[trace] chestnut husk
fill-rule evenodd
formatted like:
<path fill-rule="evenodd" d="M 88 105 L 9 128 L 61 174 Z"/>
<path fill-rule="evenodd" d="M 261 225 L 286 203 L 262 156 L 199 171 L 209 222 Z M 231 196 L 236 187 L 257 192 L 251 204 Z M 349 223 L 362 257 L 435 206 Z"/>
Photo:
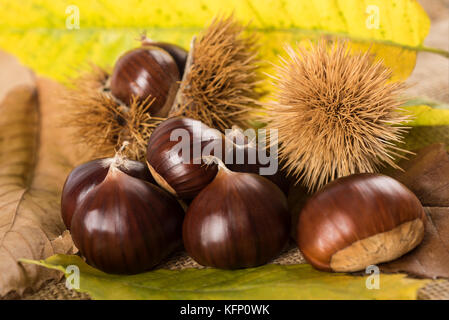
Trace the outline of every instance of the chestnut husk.
<path fill-rule="evenodd" d="M 324 271 L 347 272 L 363 270 L 368 266 L 396 259 L 417 246 L 421 241 L 424 235 L 425 215 L 422 205 L 414 194 L 401 183 L 390 177 L 379 174 L 372 174 L 367 173 L 352 175 L 335 180 L 327 185 L 308 200 L 299 215 L 297 226 L 297 244 L 305 259 L 316 268 Z"/>
<path fill-rule="evenodd" d="M 175 198 L 157 186 L 146 181 L 131 176 L 122 171 L 118 162 L 110 166 L 106 175 L 102 181 L 90 188 L 81 188 L 85 194 L 77 204 L 70 223 L 70 230 L 74 243 L 89 264 L 107 273 L 124 274 L 136 274 L 150 269 L 158 264 L 182 244 L 181 236 L 184 211 Z M 103 174 L 103 168 L 96 174 L 91 174 L 98 182 Z M 81 170 L 80 174 L 90 170 Z"/>
<path fill-rule="evenodd" d="M 220 168 L 219 172 L 212 182 L 200 192 L 190 205 L 186 214 L 183 225 L 183 238 L 185 249 L 199 264 L 225 269 L 234 269 L 259 266 L 268 262 L 280 254 L 287 244 L 289 238 L 290 222 L 286 198 L 282 191 L 273 183 L 264 177 L 250 173 L 233 172 L 227 169 Z"/>
<path fill-rule="evenodd" d="M 213 180 L 217 172 L 217 164 L 207 164 L 202 158 L 194 159 L 194 150 L 201 150 L 201 154 L 205 147 L 212 149 L 215 144 L 222 145 L 223 135 L 218 131 L 210 128 L 201 122 L 193 119 L 180 117 L 174 117 L 166 120 L 159 125 L 153 132 L 149 140 L 147 150 L 147 164 L 154 178 L 158 183 L 162 187 L 174 195 L 182 199 L 192 199 L 208 184 Z M 190 159 L 184 159 L 181 148 L 178 153 L 174 154 L 178 143 L 180 143 L 181 138 L 171 141 L 170 136 L 176 129 L 183 129 L 189 133 L 190 153 Z M 195 159 L 199 163 L 193 163 Z M 214 151 L 210 154 L 214 155 Z"/>
<path fill-rule="evenodd" d="M 199 120 L 210 127 L 218 129 L 223 132 L 235 125 L 245 128 L 250 127 L 255 113 L 259 112 L 263 106 L 258 100 L 268 92 L 263 88 L 262 62 L 258 53 L 260 49 L 255 36 L 247 33 L 247 27 L 238 22 L 232 13 L 228 16 L 217 16 L 203 32 L 192 38 L 184 74 L 171 111 L 171 116 L 183 116 Z"/>
<path fill-rule="evenodd" d="M 105 179 L 111 165 L 115 161 L 114 158 L 103 158 L 101 159 L 96 159 L 83 164 L 72 170 L 66 179 L 63 188 L 61 199 L 61 213 L 64 223 L 69 231 L 73 214 L 78 205 L 91 190 Z M 147 167 L 141 162 L 125 159 L 119 164 L 119 169 L 125 173 L 131 176 L 151 183 L 155 183 Z"/>
<path fill-rule="evenodd" d="M 401 148 L 402 139 L 408 129 L 405 125 L 410 119 L 410 115 L 400 110 L 400 106 L 405 102 L 403 98 L 405 86 L 403 82 L 392 80 L 393 71 L 375 58 L 373 50 L 365 52 L 355 49 L 349 41 L 323 37 L 306 46 L 298 44 L 296 47 L 286 46 L 287 57 L 279 58 L 279 65 L 275 67 L 278 75 L 272 76 L 275 95 L 262 114 L 260 121 L 267 124 L 268 129 L 272 128 L 278 130 L 277 139 L 280 146 L 279 155 L 289 175 L 295 182 L 306 186 L 309 192 L 315 192 L 334 179 L 356 173 L 377 172 L 380 167 L 386 165 L 399 169 L 395 160 L 402 158 L 410 152 Z"/>
<path fill-rule="evenodd" d="M 169 90 L 167 100 L 162 108 L 158 105 L 160 99 L 151 96 L 143 100 L 136 96 L 126 104 L 127 97 L 115 97 L 111 90 L 111 79 L 110 72 L 94 65 L 93 70 L 75 80 L 68 93 L 64 94 L 63 105 L 73 109 L 71 119 L 67 122 L 78 129 L 73 138 L 75 142 L 88 145 L 95 153 L 95 157 L 103 157 L 108 155 L 125 141 L 129 141 L 130 145 L 125 152 L 126 156 L 134 160 L 144 161 L 148 139 L 156 126 L 168 117 L 187 116 L 199 120 L 212 127 L 223 130 L 235 124 L 245 127 L 249 126 L 254 112 L 263 107 L 257 100 L 267 92 L 262 89 L 262 77 L 255 38 L 246 34 L 244 26 L 231 15 L 216 17 L 205 31 L 198 36 L 192 38 L 190 50 L 187 55 L 185 50 L 173 44 L 148 40 L 141 37 L 142 47 L 134 50 L 144 50 L 149 46 L 163 50 L 174 59 L 181 81 L 177 81 Z"/>

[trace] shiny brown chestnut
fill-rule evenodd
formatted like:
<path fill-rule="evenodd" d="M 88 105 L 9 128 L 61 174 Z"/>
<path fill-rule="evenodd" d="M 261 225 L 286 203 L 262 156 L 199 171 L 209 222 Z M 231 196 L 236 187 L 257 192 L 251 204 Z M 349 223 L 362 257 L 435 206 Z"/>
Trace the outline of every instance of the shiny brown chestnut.
<path fill-rule="evenodd" d="M 155 46 L 145 46 L 143 47 L 134 49 L 127 52 L 118 59 L 111 75 L 110 86 L 111 94 L 117 99 L 129 106 L 135 98 L 139 102 L 154 99 L 149 111 L 154 116 L 165 117 L 167 115 L 178 86 L 177 82 L 181 79 L 176 62 L 172 56 L 162 48 Z"/>
<path fill-rule="evenodd" d="M 167 51 L 174 59 L 177 65 L 180 76 L 182 79 L 183 74 L 184 74 L 188 53 L 185 49 L 177 45 L 169 43 L 161 42 L 157 42 L 159 43 L 152 44 L 163 49 Z"/>
<path fill-rule="evenodd" d="M 184 212 L 175 198 L 157 186 L 146 181 L 129 175 L 120 169 L 131 165 L 118 154 L 110 165 L 106 174 L 102 179 L 104 167 L 100 166 L 98 172 L 90 175 L 96 182 L 91 184 L 82 174 L 89 170 L 76 170 L 82 176 L 71 180 L 86 182 L 89 187 L 80 186 L 74 190 L 81 190 L 82 196 L 78 195 L 77 203 L 69 224 L 72 237 L 75 244 L 88 263 L 107 273 L 134 274 L 150 269 L 159 263 L 182 244 L 181 237 Z M 63 207 L 68 205 L 63 203 Z"/>
<path fill-rule="evenodd" d="M 188 208 L 183 225 L 183 238 L 185 249 L 197 262 L 203 265 L 226 269 L 233 269 L 258 266 L 267 263 L 281 253 L 288 241 L 290 228 L 290 217 L 288 211 L 286 198 L 282 191 L 273 183 L 264 177 L 254 174 L 229 171 L 221 162 L 219 171 L 214 180 L 198 194 Z"/>
<path fill-rule="evenodd" d="M 78 204 L 82 202 L 87 193 L 104 180 L 108 172 L 111 165 L 115 160 L 114 158 L 103 158 L 90 161 L 79 166 L 71 171 L 66 180 L 63 188 L 61 200 L 61 213 L 64 223 L 68 230 L 70 230 L 71 219 Z M 123 172 L 133 177 L 153 183 L 155 182 L 146 166 L 140 162 L 127 159 L 123 159 L 118 168 Z"/>
<path fill-rule="evenodd" d="M 341 178 L 331 182 L 309 199 L 300 213 L 297 228 L 297 242 L 299 248 L 308 262 L 318 269 L 327 271 L 348 272 L 364 270 L 367 266 L 393 260 L 401 256 L 416 247 L 423 240 L 425 223 L 425 215 L 422 205 L 414 194 L 402 184 L 390 177 L 379 174 L 357 174 Z"/>
<path fill-rule="evenodd" d="M 220 147 L 221 149 L 223 136 L 219 131 L 210 128 L 201 122 L 190 118 L 177 117 L 168 119 L 161 123 L 153 132 L 149 139 L 146 158 L 148 166 L 153 176 L 159 185 L 174 195 L 182 199 L 193 199 L 206 185 L 210 183 L 217 173 L 217 166 L 214 164 L 207 165 L 202 157 L 206 153 L 213 156 Z"/>
<path fill-rule="evenodd" d="M 182 78 L 186 64 L 188 55 L 188 51 L 181 47 L 175 44 L 164 42 L 160 42 L 154 41 L 143 36 L 141 40 L 142 46 L 154 46 L 159 47 L 163 49 L 169 53 L 174 59 L 177 65 L 179 73 Z"/>

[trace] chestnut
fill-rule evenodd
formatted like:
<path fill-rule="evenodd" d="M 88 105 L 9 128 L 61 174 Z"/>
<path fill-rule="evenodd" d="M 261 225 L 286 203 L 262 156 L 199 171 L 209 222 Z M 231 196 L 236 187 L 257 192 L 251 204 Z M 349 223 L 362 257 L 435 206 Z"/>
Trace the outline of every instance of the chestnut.
<path fill-rule="evenodd" d="M 109 273 L 134 274 L 150 269 L 159 263 L 182 244 L 182 222 L 184 214 L 183 209 L 174 197 L 157 186 L 147 181 L 148 173 L 133 161 L 126 160 L 118 153 L 114 158 L 91 161 L 73 170 L 66 182 L 63 193 L 62 205 L 62 212 L 65 221 L 70 229 L 73 240 L 80 252 L 92 266 Z"/>
<path fill-rule="evenodd" d="M 162 187 L 171 193 L 182 199 L 193 199 L 206 185 L 210 183 L 217 173 L 217 166 L 214 164 L 207 165 L 202 157 L 206 149 L 209 150 L 212 155 L 221 150 L 223 136 L 219 131 L 210 128 L 203 123 L 194 119 L 179 117 L 164 120 L 153 132 L 148 141 L 147 153 L 146 157 L 148 166 L 154 178 L 158 183 Z"/>
<path fill-rule="evenodd" d="M 117 159 L 111 158 L 103 158 L 90 161 L 79 166 L 72 170 L 66 179 L 62 192 L 61 203 L 61 213 L 64 223 L 68 230 L 70 230 L 71 219 L 78 204 L 81 203 L 86 194 L 93 188 L 104 180 L 108 172 L 111 165 Z M 141 162 L 125 159 L 120 163 L 118 164 L 121 171 L 133 177 L 143 180 L 154 183 L 154 181 L 147 167 Z"/>
<path fill-rule="evenodd" d="M 335 180 L 327 185 L 308 200 L 299 215 L 297 226 L 297 244 L 305 259 L 318 269 L 327 271 L 342 272 L 350 272 L 364 270 L 367 266 L 393 260 L 403 255 L 417 246 L 423 240 L 425 223 L 425 215 L 422 205 L 414 194 L 402 184 L 394 179 L 385 175 L 364 173 L 352 175 Z"/>
<path fill-rule="evenodd" d="M 159 43 L 152 44 L 163 49 L 169 53 L 172 56 L 175 61 L 177 65 L 181 79 L 184 73 L 188 55 L 188 52 L 183 48 L 177 45 L 169 43 L 161 42 L 157 42 Z"/>
<path fill-rule="evenodd" d="M 183 238 L 185 249 L 197 262 L 203 265 L 226 269 L 232 269 L 258 266 L 267 263 L 281 253 L 289 240 L 290 222 L 286 197 L 276 185 L 264 177 L 250 173 L 233 172 L 226 168 L 220 160 L 214 159 L 219 162 L 220 169 L 213 181 L 198 194 L 188 208 L 183 225 Z"/>
<path fill-rule="evenodd" d="M 181 47 L 175 44 L 164 42 L 158 42 L 147 38 L 144 34 L 141 40 L 142 46 L 155 46 L 163 49 L 171 55 L 175 61 L 177 65 L 179 73 L 181 77 L 183 76 L 187 60 L 188 55 L 188 51 Z"/>
<path fill-rule="evenodd" d="M 132 104 L 135 98 L 137 102 L 142 102 L 154 99 L 149 110 L 152 116 L 166 117 L 170 108 L 178 86 L 177 82 L 181 79 L 176 62 L 170 54 L 162 48 L 155 46 L 146 46 L 134 49 L 127 52 L 118 59 L 111 75 L 110 84 L 110 90 L 112 95 L 117 99 L 128 106 Z"/>

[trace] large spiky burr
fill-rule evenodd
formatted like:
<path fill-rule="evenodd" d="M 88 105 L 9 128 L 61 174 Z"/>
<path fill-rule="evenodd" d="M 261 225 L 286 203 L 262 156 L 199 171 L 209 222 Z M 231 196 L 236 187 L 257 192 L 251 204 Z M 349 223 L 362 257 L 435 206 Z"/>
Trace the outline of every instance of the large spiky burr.
<path fill-rule="evenodd" d="M 178 93 L 180 98 L 173 111 L 172 115 L 181 115 L 200 120 L 209 126 L 222 130 L 229 129 L 234 125 L 244 128 L 248 127 L 254 112 L 260 110 L 260 105 L 258 101 L 265 93 L 262 88 L 263 77 L 260 71 L 262 62 L 259 58 L 257 39 L 252 33 L 248 32 L 247 27 L 238 22 L 233 15 L 225 17 L 218 17 L 193 41 L 190 56 L 187 63 L 185 74 Z"/>
<path fill-rule="evenodd" d="M 397 168 L 393 158 L 403 156 L 403 150 L 398 145 L 407 127 L 399 126 L 407 121 L 408 117 L 400 108 L 404 84 L 400 82 L 390 82 L 392 71 L 368 52 L 357 52 L 352 50 L 348 42 L 339 40 L 332 43 L 320 39 L 316 44 L 311 43 L 308 49 L 299 46 L 295 49 L 287 47 L 288 58 L 282 58 L 277 68 L 277 75 L 273 77 L 276 90 L 275 102 L 269 104 L 266 121 L 269 128 L 278 129 L 279 149 L 280 159 L 284 162 L 288 172 L 311 191 L 318 189 L 331 180 L 354 173 L 373 172 L 383 163 Z"/>

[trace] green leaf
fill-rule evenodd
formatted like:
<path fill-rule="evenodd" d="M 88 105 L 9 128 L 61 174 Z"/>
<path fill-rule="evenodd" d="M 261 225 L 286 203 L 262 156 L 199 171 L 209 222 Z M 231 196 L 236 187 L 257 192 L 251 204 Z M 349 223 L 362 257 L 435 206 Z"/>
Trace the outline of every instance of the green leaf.
<path fill-rule="evenodd" d="M 55 255 L 45 260 L 22 260 L 22 262 L 31 263 L 64 272 L 68 278 L 72 272 L 66 273 L 66 268 L 71 265 L 78 266 L 80 271 L 79 291 L 88 293 L 95 299 L 245 299 L 415 299 L 417 295 L 417 290 L 429 282 L 426 280 L 419 280 L 407 278 L 404 274 L 380 275 L 379 289 L 367 289 L 366 285 L 368 277 L 354 276 L 343 274 L 321 272 L 317 271 L 307 264 L 295 265 L 279 265 L 271 264 L 256 268 L 228 271 L 210 268 L 203 269 L 165 270 L 161 269 L 137 275 L 126 276 L 106 274 L 87 265 L 80 257 L 71 255 Z"/>
<path fill-rule="evenodd" d="M 261 37 L 261 55 L 270 61 L 275 61 L 275 56 L 281 52 L 285 42 L 292 43 L 323 35 L 348 37 L 357 42 L 359 48 L 366 49 L 373 44 L 372 50 L 390 66 L 394 69 L 396 78 L 406 78 L 414 68 L 417 50 L 433 51 L 448 56 L 449 52 L 423 47 L 423 42 L 429 30 L 430 23 L 426 14 L 416 0 L 287 0 L 277 1 L 269 0 L 249 1 L 233 0 L 225 1 L 179 0 L 153 1 L 131 0 L 127 1 L 85 0 L 75 1 L 80 13 L 80 29 L 66 30 L 66 20 L 71 21 L 71 12 L 66 13 L 66 9 L 73 1 L 31 0 L 18 1 L 12 0 L 2 0 L 0 6 L 1 11 L 0 22 L 0 47 L 15 54 L 22 61 L 38 72 L 60 80 L 74 75 L 90 61 L 104 67 L 113 65 L 118 56 L 126 50 L 138 45 L 136 39 L 144 29 L 152 39 L 172 42 L 188 47 L 191 37 L 201 31 L 216 14 L 226 14 L 234 11 L 236 17 L 246 23 L 251 21 L 253 30 Z M 377 14 L 367 6 L 378 6 L 379 29 L 368 27 L 366 22 Z"/>

